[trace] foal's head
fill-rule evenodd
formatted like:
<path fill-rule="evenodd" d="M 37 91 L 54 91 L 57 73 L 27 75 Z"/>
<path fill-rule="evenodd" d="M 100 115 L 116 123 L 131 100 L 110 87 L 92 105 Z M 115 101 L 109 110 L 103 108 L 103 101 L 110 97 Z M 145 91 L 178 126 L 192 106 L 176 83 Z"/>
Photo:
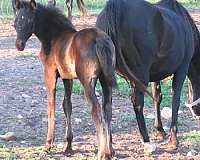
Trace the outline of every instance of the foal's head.
<path fill-rule="evenodd" d="M 14 6 L 12 7 L 16 8 L 15 18 L 14 25 L 15 28 L 17 33 L 16 45 L 17 49 L 21 51 L 24 50 L 26 42 L 32 34 L 34 30 L 34 25 L 35 15 L 34 13 L 36 8 L 36 4 L 35 0 L 32 0 L 29 2 L 19 0 L 15 0 L 13 4 Z"/>

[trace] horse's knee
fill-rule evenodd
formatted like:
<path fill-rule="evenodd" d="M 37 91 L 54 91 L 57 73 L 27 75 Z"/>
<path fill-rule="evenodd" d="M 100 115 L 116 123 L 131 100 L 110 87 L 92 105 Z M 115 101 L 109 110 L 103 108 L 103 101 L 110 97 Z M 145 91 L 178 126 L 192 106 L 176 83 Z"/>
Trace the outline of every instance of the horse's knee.
<path fill-rule="evenodd" d="M 135 112 L 135 113 L 139 113 L 143 112 L 143 106 L 139 105 L 133 107 Z"/>

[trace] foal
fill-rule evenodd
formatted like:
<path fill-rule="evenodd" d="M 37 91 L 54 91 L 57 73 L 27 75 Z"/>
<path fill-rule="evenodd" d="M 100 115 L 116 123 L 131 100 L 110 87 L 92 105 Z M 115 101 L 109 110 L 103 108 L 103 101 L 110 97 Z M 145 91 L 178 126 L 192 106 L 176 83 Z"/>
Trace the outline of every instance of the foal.
<path fill-rule="evenodd" d="M 15 0 L 14 7 L 16 10 L 16 16 L 14 25 L 17 33 L 16 46 L 18 50 L 23 51 L 26 43 L 32 34 L 36 34 L 42 45 L 40 53 L 40 58 L 44 67 L 44 77 L 47 90 L 48 106 L 48 131 L 46 143 L 46 150 L 50 150 L 54 141 L 55 115 L 55 99 L 57 78 L 61 77 L 64 83 L 65 93 L 63 104 L 64 111 L 67 121 L 66 133 L 64 151 L 68 153 L 72 150 L 72 138 L 73 138 L 71 126 L 71 119 L 72 105 L 71 101 L 72 83 L 73 79 L 78 78 L 83 85 L 86 98 L 91 106 L 91 113 L 96 127 L 99 153 L 98 151 L 98 159 L 111 158 L 112 154 L 110 121 L 112 116 L 111 100 L 112 92 L 112 88 L 117 86 L 114 72 L 115 68 L 115 48 L 109 36 L 103 32 L 95 28 L 84 29 L 77 32 L 72 24 L 59 10 L 53 7 L 46 7 L 36 3 L 35 0 L 28 1 Z M 103 106 L 101 107 L 95 94 L 95 87 L 98 78 L 103 90 Z"/>

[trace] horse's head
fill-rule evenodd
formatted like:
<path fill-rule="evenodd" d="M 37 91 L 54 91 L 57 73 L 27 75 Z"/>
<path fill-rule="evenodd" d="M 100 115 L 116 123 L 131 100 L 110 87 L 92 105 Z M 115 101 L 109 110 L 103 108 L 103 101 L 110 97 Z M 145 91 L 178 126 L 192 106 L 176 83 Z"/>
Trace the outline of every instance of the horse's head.
<path fill-rule="evenodd" d="M 17 15 L 15 17 L 14 26 L 17 33 L 17 35 L 16 44 L 15 44 L 17 49 L 21 51 L 24 50 L 27 40 L 29 39 L 32 34 L 34 30 L 34 26 L 35 14 L 36 4 L 35 0 L 31 0 L 30 2 L 18 0 L 14 0 L 13 7 L 14 8 L 16 9 L 16 13 L 13 14 Z"/>

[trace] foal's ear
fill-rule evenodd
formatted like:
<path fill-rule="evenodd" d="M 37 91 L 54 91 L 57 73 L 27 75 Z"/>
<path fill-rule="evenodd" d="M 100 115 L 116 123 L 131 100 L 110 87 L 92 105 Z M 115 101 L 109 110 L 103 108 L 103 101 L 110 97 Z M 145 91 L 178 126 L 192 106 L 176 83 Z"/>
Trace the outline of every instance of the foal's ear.
<path fill-rule="evenodd" d="M 31 9 L 35 10 L 36 8 L 36 4 L 35 0 L 31 0 L 30 3 Z"/>

